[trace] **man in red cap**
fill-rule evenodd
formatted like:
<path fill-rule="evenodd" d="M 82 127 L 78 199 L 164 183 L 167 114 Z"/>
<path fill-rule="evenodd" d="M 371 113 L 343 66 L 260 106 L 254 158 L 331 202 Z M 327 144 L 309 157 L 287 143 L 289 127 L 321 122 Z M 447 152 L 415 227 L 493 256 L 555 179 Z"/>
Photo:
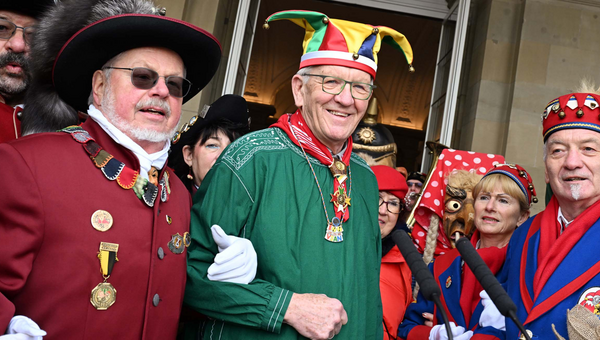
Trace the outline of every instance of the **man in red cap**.
<path fill-rule="evenodd" d="M 0 209 L 0 330 L 21 334 L 24 339 L 40 328 L 47 332 L 46 339 L 175 339 L 186 281 L 186 250 L 190 240 L 188 232 L 191 200 L 187 190 L 166 165 L 171 137 L 180 119 L 181 107 L 208 83 L 217 69 L 221 56 L 220 44 L 212 35 L 188 23 L 157 15 L 153 4 L 143 0 L 80 0 L 58 3 L 39 24 L 32 50 L 44 49 L 45 58 L 33 58 L 46 83 L 45 91 L 52 93 L 50 107 L 70 107 L 89 114 L 90 118 L 80 126 L 70 126 L 58 132 L 37 134 L 0 144 L 0 176 L 3 180 Z M 58 109 L 49 115 L 65 114 Z"/>
<path fill-rule="evenodd" d="M 600 299 L 592 297 L 600 293 L 600 261 L 596 255 L 598 247 L 597 236 L 600 232 L 600 94 L 591 93 L 575 93 L 562 96 L 550 102 L 542 115 L 543 125 L 544 151 L 546 182 L 550 184 L 554 195 L 544 211 L 529 220 L 515 231 L 510 241 L 503 276 L 507 281 L 508 293 L 518 306 L 518 318 L 533 335 L 533 339 L 555 339 L 555 332 L 567 338 L 567 311 L 580 304 L 596 316 L 600 315 Z M 506 320 L 507 339 L 517 339 L 519 331 L 512 321 Z"/>
<path fill-rule="evenodd" d="M 204 337 L 217 335 L 221 339 L 296 339 L 303 337 L 314 339 L 382 339 L 382 310 L 379 291 L 379 270 L 381 258 L 381 239 L 377 221 L 377 182 L 367 164 L 352 152 L 352 133 L 365 113 L 374 87 L 377 55 L 383 39 L 404 52 L 408 62 L 412 62 L 412 50 L 403 35 L 389 28 L 332 19 L 321 13 L 306 11 L 283 11 L 270 16 L 267 22 L 286 18 L 307 29 L 299 72 L 292 78 L 292 90 L 298 110 L 292 114 L 284 114 L 273 127 L 244 136 L 230 145 L 207 175 L 194 198 L 185 303 L 213 319 L 203 327 Z M 257 278 L 247 286 L 207 280 L 208 268 L 218 249 L 212 239 L 210 226 L 220 224 L 228 234 L 242 236 L 251 240 L 256 250 L 258 261 Z"/>
<path fill-rule="evenodd" d="M 30 80 L 30 67 L 29 48 L 35 24 L 44 11 L 53 4 L 54 0 L 5 0 L 0 3 L 0 143 L 19 138 L 21 129 L 20 116 L 23 102 Z"/>

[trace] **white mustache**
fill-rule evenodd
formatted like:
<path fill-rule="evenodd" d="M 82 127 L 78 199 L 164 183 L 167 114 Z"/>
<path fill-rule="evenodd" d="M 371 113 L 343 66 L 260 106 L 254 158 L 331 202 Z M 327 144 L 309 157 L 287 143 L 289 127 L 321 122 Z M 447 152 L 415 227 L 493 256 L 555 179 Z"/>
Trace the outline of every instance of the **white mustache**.
<path fill-rule="evenodd" d="M 146 100 L 142 100 L 136 104 L 135 110 L 139 110 L 145 107 L 152 106 L 161 108 L 164 112 L 166 117 L 170 117 L 171 113 L 171 111 L 170 104 L 165 100 L 164 100 L 157 98 L 151 98 Z"/>

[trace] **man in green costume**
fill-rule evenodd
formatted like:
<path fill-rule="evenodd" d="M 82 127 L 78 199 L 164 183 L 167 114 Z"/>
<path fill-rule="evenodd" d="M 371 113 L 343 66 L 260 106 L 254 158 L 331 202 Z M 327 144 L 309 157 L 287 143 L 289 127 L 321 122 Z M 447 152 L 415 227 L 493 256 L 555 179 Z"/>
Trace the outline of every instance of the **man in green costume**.
<path fill-rule="evenodd" d="M 378 223 L 378 189 L 375 177 L 365 162 L 352 152 L 352 133 L 364 115 L 371 97 L 376 70 L 376 55 L 383 39 L 404 52 L 409 65 L 412 61 L 412 51 L 405 37 L 392 29 L 333 19 L 321 13 L 304 11 L 286 11 L 273 14 L 265 22 L 287 18 L 306 29 L 304 52 L 298 73 L 291 80 L 297 110 L 294 114 L 285 114 L 270 128 L 247 135 L 233 143 L 221 156 L 207 176 L 195 197 L 191 225 L 192 242 L 188 251 L 188 278 L 184 303 L 211 318 L 200 331 L 208 339 L 296 339 L 301 338 L 330 339 L 336 336 L 347 339 L 379 339 L 383 338 L 381 301 L 379 291 L 379 272 L 381 257 L 381 241 Z M 213 224 L 221 225 L 226 233 L 250 239 L 257 253 L 258 267 L 255 279 L 247 285 L 209 280 L 211 266 L 219 249 L 210 233 Z"/>

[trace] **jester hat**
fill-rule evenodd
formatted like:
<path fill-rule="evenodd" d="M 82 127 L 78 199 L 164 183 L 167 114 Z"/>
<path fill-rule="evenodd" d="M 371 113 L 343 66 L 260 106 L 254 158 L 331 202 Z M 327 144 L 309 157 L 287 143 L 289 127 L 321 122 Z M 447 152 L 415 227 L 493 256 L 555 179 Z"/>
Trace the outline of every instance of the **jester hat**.
<path fill-rule="evenodd" d="M 543 128 L 544 143 L 552 133 L 566 129 L 587 129 L 593 131 L 600 132 L 600 96 L 592 93 L 573 93 L 558 97 L 550 102 L 547 106 L 542 116 Z"/>
<path fill-rule="evenodd" d="M 383 26 L 373 26 L 366 24 L 330 18 L 326 15 L 318 12 L 298 10 L 289 10 L 275 13 L 266 19 L 263 28 L 268 29 L 271 21 L 286 19 L 305 29 L 305 34 L 303 44 L 303 55 L 301 59 L 300 68 L 318 65 L 328 65 L 343 66 L 358 69 L 368 73 L 375 79 L 378 59 L 377 55 L 383 41 L 402 51 L 409 65 L 409 71 L 414 72 L 412 65 L 413 57 L 412 48 L 404 35 L 391 28 Z"/>

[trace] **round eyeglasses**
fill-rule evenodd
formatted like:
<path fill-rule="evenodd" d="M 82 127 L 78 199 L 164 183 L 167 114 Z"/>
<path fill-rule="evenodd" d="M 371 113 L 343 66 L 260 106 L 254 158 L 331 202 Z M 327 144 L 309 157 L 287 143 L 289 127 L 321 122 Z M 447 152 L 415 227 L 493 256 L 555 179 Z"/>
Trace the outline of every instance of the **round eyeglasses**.
<path fill-rule="evenodd" d="M 329 94 L 335 95 L 339 95 L 345 88 L 346 84 L 350 84 L 350 90 L 351 94 L 354 99 L 363 100 L 367 100 L 371 97 L 373 89 L 377 87 L 371 84 L 359 82 L 351 82 L 337 77 L 324 75 L 312 74 L 306 73 L 302 76 L 309 76 L 318 77 L 322 78 L 322 91 Z"/>
<path fill-rule="evenodd" d="M 32 36 L 35 30 L 33 26 L 27 27 L 22 27 L 17 25 L 12 22 L 5 19 L 0 19 L 0 39 L 4 40 L 8 40 L 12 38 L 15 34 L 17 29 L 21 29 L 23 32 L 23 39 L 26 44 L 30 44 Z"/>
<path fill-rule="evenodd" d="M 169 94 L 174 97 L 181 98 L 188 94 L 192 84 L 189 80 L 179 76 L 159 76 L 157 72 L 151 69 L 142 67 L 128 68 L 106 66 L 102 69 L 114 69 L 131 71 L 131 83 L 137 88 L 147 90 L 152 88 L 158 83 L 158 78 L 162 77 L 165 78 L 165 83 L 169 91 Z"/>
<path fill-rule="evenodd" d="M 379 199 L 379 207 L 381 207 L 385 202 L 387 211 L 393 214 L 399 214 L 403 207 L 401 202 L 399 201 L 385 201 L 381 196 Z"/>

